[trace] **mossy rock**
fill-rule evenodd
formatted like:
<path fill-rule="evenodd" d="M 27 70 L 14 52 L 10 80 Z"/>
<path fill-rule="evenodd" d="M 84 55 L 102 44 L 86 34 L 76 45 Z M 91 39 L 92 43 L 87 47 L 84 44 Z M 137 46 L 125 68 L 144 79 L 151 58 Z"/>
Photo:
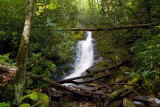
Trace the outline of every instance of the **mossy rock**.
<path fill-rule="evenodd" d="M 104 61 L 102 62 L 101 62 L 93 66 L 86 70 L 87 73 L 91 73 L 100 69 L 102 69 L 112 64 L 112 62 L 110 61 Z"/>

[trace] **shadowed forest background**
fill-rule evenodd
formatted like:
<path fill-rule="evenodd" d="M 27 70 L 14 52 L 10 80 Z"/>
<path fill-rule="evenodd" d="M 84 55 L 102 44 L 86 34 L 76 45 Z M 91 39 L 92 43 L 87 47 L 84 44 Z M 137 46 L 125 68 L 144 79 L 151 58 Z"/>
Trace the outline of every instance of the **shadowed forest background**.
<path fill-rule="evenodd" d="M 53 107 L 138 107 L 133 101 L 138 101 L 145 107 L 155 106 L 158 107 L 160 104 L 160 78 L 160 11 L 160 0 L 0 0 L 0 107 Z M 79 77 L 63 80 L 65 76 L 71 73 L 76 55 L 78 41 L 85 39 L 86 35 L 85 31 L 92 31 L 92 36 L 94 39 L 94 65 L 86 70 L 86 74 Z M 70 86 L 61 85 L 64 83 L 81 84 L 88 88 L 75 86 L 69 87 Z M 77 79 L 84 79 L 81 81 L 74 81 Z"/>

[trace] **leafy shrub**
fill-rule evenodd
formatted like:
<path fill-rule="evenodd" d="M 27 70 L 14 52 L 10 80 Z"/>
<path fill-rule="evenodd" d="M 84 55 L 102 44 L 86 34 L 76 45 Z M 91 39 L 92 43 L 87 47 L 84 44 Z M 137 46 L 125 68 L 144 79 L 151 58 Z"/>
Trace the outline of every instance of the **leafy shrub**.
<path fill-rule="evenodd" d="M 20 98 L 20 103 L 21 103 L 20 107 L 30 107 L 30 106 L 35 104 L 40 103 L 39 106 L 40 107 L 48 107 L 49 105 L 49 99 L 47 95 L 47 94 L 34 91 L 28 90 L 26 91 L 27 93 L 28 94 Z"/>
<path fill-rule="evenodd" d="M 15 65 L 14 61 L 15 63 L 15 59 L 10 59 L 9 56 L 11 54 L 7 53 L 9 54 L 0 55 L 0 63 L 2 64 L 6 63 L 10 63 L 11 65 Z"/>
<path fill-rule="evenodd" d="M 50 78 L 51 76 L 51 72 L 54 72 L 56 69 L 56 65 L 53 63 L 54 62 L 46 59 L 45 58 L 44 56 L 43 58 L 41 53 L 37 53 L 36 55 L 36 53 L 32 53 L 29 59 L 28 60 L 27 67 L 27 71 L 28 71 L 33 74 L 38 75 L 42 75 L 47 78 Z M 48 86 L 49 85 L 40 81 L 33 81 L 31 82 L 35 85 L 30 86 L 33 88 L 37 87 L 39 88 L 43 88 Z"/>
<path fill-rule="evenodd" d="M 1 104 L 0 102 L 0 107 L 10 107 L 10 102 L 2 102 Z"/>
<path fill-rule="evenodd" d="M 153 69 L 157 70 L 159 69 L 160 61 L 159 63 L 160 59 L 160 40 L 159 42 L 160 38 L 160 34 L 158 35 L 154 35 L 156 36 L 150 35 L 152 36 L 143 35 L 145 36 L 136 41 L 132 49 L 132 51 L 135 55 L 134 60 L 133 58 L 133 62 L 135 69 L 135 71 L 152 70 L 150 69 L 154 70 Z"/>

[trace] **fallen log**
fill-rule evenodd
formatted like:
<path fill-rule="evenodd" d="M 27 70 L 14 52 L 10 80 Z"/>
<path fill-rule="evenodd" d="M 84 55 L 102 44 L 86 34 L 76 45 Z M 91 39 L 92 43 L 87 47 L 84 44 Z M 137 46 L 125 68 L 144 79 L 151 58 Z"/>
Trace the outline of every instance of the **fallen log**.
<path fill-rule="evenodd" d="M 114 100 L 118 98 L 118 97 L 122 97 L 129 93 L 133 90 L 134 86 L 129 86 L 125 85 L 120 89 L 115 91 L 110 94 L 105 94 L 104 97 L 105 100 L 104 107 L 108 107 L 109 103 Z M 130 84 L 134 84 L 138 82 L 139 81 L 139 77 L 137 77 L 133 79 L 130 81 Z"/>
<path fill-rule="evenodd" d="M 105 78 L 111 76 L 111 73 L 107 72 L 109 73 L 104 74 L 106 75 L 99 76 L 99 77 L 88 80 L 79 82 L 72 80 L 69 81 L 67 78 L 67 81 L 63 80 L 65 81 L 60 81 L 56 83 L 62 83 L 60 84 L 65 83 L 72 83 L 78 85 L 86 83 L 90 83 L 100 79 Z"/>
<path fill-rule="evenodd" d="M 83 93 L 79 91 L 77 91 L 62 85 L 53 81 L 46 78 L 42 76 L 35 75 L 27 73 L 27 75 L 34 79 L 42 81 L 47 83 L 51 85 L 53 85 L 51 86 L 58 90 L 65 91 L 67 91 L 73 93 L 73 95 L 85 97 L 92 99 L 93 99 L 93 96 L 91 94 Z"/>
<path fill-rule="evenodd" d="M 99 31 L 108 30 L 112 30 L 125 29 L 134 28 L 147 27 L 152 26 L 156 26 L 160 23 L 155 23 L 154 21 L 154 23 L 140 24 L 131 25 L 121 26 L 114 27 L 102 28 L 77 28 L 63 29 L 57 31 Z"/>

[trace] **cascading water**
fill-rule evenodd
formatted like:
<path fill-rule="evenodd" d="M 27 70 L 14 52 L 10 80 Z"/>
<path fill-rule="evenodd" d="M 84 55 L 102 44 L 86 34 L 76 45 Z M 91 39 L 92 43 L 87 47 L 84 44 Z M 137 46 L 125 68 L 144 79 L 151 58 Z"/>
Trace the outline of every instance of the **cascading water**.
<path fill-rule="evenodd" d="M 72 73 L 68 76 L 67 76 L 63 79 L 67 79 L 75 77 L 81 76 L 82 74 L 83 73 L 90 67 L 93 65 L 93 52 L 94 54 L 92 39 L 92 33 L 91 31 L 87 31 L 87 36 L 86 40 L 79 41 L 78 44 L 78 50 L 76 56 L 76 60 L 74 65 L 74 69 L 73 73 Z"/>

